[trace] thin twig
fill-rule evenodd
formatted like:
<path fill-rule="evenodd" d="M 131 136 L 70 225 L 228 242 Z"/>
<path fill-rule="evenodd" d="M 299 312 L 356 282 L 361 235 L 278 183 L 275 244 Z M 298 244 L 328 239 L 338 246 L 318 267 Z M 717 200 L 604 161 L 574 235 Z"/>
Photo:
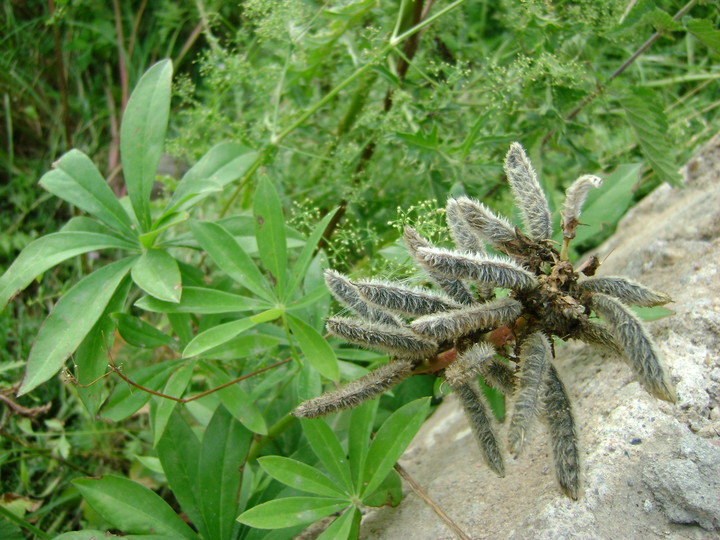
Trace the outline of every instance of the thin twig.
<path fill-rule="evenodd" d="M 30 408 L 22 406 L 3 393 L 0 392 L 0 401 L 4 403 L 17 415 L 30 418 L 34 418 L 47 412 L 51 407 L 53 403 L 49 402 L 39 407 L 34 407 Z"/>
<path fill-rule="evenodd" d="M 396 463 L 393 467 L 403 479 L 407 481 L 414 493 L 421 498 L 446 525 L 462 540 L 472 540 L 442 509 L 436 502 L 432 500 L 429 496 L 400 464 Z"/>

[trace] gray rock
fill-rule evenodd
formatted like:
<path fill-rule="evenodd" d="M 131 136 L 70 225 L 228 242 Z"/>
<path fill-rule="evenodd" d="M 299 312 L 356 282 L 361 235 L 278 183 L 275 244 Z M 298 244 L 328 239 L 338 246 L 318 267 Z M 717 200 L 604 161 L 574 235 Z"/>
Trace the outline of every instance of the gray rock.
<path fill-rule="evenodd" d="M 716 538 L 720 525 L 720 276 L 720 135 L 715 137 L 684 169 L 686 188 L 676 189 L 663 185 L 647 197 L 621 221 L 617 233 L 599 249 L 601 275 L 625 275 L 673 296 L 673 316 L 647 323 L 678 389 L 679 404 L 674 405 L 654 399 L 643 390 L 626 364 L 578 342 L 559 348 L 556 364 L 573 404 L 581 445 L 583 493 L 578 502 L 563 497 L 555 484 L 548 443 L 542 427 L 537 430 L 526 453 L 517 460 L 506 459 L 506 478 L 498 478 L 484 466 L 461 410 L 451 395 L 425 424 L 400 462 L 425 490 L 471 538 L 553 539 L 566 538 Z M 366 539 L 450 539 L 456 537 L 406 485 L 407 497 L 398 508 L 383 508 L 364 516 L 360 537 Z"/>

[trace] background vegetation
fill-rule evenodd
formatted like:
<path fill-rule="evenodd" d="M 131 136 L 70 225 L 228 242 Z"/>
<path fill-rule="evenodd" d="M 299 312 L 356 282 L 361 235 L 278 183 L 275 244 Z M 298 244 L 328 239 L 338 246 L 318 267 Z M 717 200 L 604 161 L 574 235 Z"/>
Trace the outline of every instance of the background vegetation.
<path fill-rule="evenodd" d="M 399 479 L 391 466 L 442 392 L 430 376 L 414 376 L 377 403 L 325 420 L 300 424 L 287 414 L 302 399 L 339 380 L 353 379 L 387 358 L 324 340 L 322 319 L 333 311 L 320 274 L 329 266 L 355 274 L 413 275 L 397 241 L 399 228 L 409 221 L 440 244 L 446 241 L 442 211 L 447 196 L 468 193 L 507 215 L 512 208 L 500 165 L 511 140 L 526 146 L 554 205 L 567 184 L 584 172 L 607 178 L 583 215 L 588 224 L 573 247 L 587 250 L 608 235 L 627 208 L 662 181 L 680 185 L 679 166 L 718 128 L 718 11 L 715 3 L 662 1 L 492 2 L 251 0 L 243 2 L 157 2 L 3 1 L 0 57 L 3 141 L 0 151 L 0 267 L 4 272 L 32 241 L 56 232 L 101 234 L 83 199 L 71 199 L 47 170 L 73 147 L 89 156 L 126 212 L 133 205 L 135 229 L 101 230 L 117 243 L 87 250 L 44 272 L 0 311 L 1 538 L 50 537 L 79 529 L 210 538 L 289 538 L 320 517 L 340 512 L 326 538 L 355 537 L 361 508 L 400 501 Z M 94 320 L 41 331 L 41 324 L 58 300 L 69 296 L 82 278 L 106 277 L 126 261 L 132 279 L 122 274 Z M 133 183 L 132 163 L 152 153 L 140 144 L 134 152 L 121 150 L 138 137 L 123 134 L 126 125 L 158 129 L 148 140 L 162 142 L 167 134 L 152 114 L 170 110 L 166 144 L 157 176 Z M 164 77 L 174 70 L 172 99 L 159 82 L 144 115 L 120 125 L 132 91 L 151 66 L 165 57 Z M 66 371 L 55 377 L 64 357 L 51 366 L 38 343 L 64 334 L 78 338 Z M 16 398 L 29 357 L 38 359 L 38 385 Z M 153 261 L 141 266 L 151 252 L 174 270 L 158 277 Z M 172 206 L 191 191 L 198 197 L 179 210 Z M 154 521 L 136 515 L 142 507 L 153 508 Z M 177 270 L 178 289 L 164 288 Z M 219 184 L 199 186 L 212 174 Z M 148 392 L 175 396 L 181 403 Z"/>

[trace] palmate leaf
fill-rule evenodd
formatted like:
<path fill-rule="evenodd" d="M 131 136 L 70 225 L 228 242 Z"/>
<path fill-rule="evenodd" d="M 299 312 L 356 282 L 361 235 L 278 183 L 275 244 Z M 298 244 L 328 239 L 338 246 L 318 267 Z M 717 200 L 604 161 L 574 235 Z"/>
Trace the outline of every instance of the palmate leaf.
<path fill-rule="evenodd" d="M 115 528 L 129 533 L 150 534 L 164 534 L 175 538 L 198 539 L 197 535 L 189 528 L 164 500 L 147 488 L 126 478 L 115 476 L 106 476 L 102 478 L 82 478 L 74 480 L 73 483 L 83 495 L 88 504 Z"/>
<path fill-rule="evenodd" d="M 168 302 L 160 300 L 151 296 L 146 296 L 137 301 L 134 305 L 147 311 L 163 313 L 219 314 L 239 312 L 252 310 L 262 307 L 269 307 L 269 305 L 257 299 L 210 288 L 189 286 L 182 289 L 182 296 L 179 303 Z"/>
<path fill-rule="evenodd" d="M 276 529 L 311 523 L 349 506 L 350 502 L 345 499 L 318 497 L 287 497 L 263 503 L 244 512 L 236 519 L 240 522 L 253 527 L 265 529 Z"/>
<path fill-rule="evenodd" d="M 170 60 L 162 60 L 151 67 L 141 78 L 132 93 L 126 107 L 121 125 L 120 146 L 122 164 L 129 197 L 143 232 L 149 230 L 151 221 L 149 204 L 151 192 L 157 169 L 162 154 L 169 115 L 173 67 Z"/>
<path fill-rule="evenodd" d="M 40 184 L 51 193 L 96 217 L 113 229 L 118 231 L 128 238 L 136 237 L 130 218 L 90 158 L 82 152 L 74 149 L 69 151 L 53 164 L 54 168 L 43 176 L 40 180 Z"/>
<path fill-rule="evenodd" d="M 23 382 L 18 393 L 20 395 L 27 393 L 56 374 L 68 358 L 76 349 L 103 313 L 108 303 L 122 280 L 138 258 L 131 257 L 110 264 L 85 277 L 68 291 L 58 302 L 41 327 L 30 353 Z"/>
<path fill-rule="evenodd" d="M 284 297 L 287 262 L 287 248 L 285 232 L 285 222 L 279 197 L 274 187 L 266 176 L 260 182 L 256 190 L 253 207 L 253 213 L 255 220 L 255 230 L 260 258 L 266 268 L 270 273 L 279 297 Z"/>
<path fill-rule="evenodd" d="M 679 166 L 670 159 L 673 154 L 667 134 L 669 129 L 666 116 L 653 91 L 649 89 L 633 87 L 619 96 L 619 101 L 626 114 L 627 119 L 636 134 L 639 143 L 653 170 L 663 182 L 667 182 L 675 186 L 681 186 Z"/>
<path fill-rule="evenodd" d="M 21 253 L 0 279 L 0 311 L 15 294 L 24 288 L 35 278 L 50 268 L 74 256 L 92 251 L 103 249 L 116 249 L 133 250 L 139 247 L 130 242 L 111 235 L 97 233 L 73 231 L 64 231 L 44 236 L 30 243 Z"/>
<path fill-rule="evenodd" d="M 353 538 L 357 538 L 357 529 L 359 525 L 361 516 L 360 510 L 356 508 L 349 508 L 335 519 L 331 525 L 317 537 L 317 540 L 344 540 Z"/>
<path fill-rule="evenodd" d="M 338 487 L 336 482 L 320 471 L 311 466 L 293 459 L 280 456 L 266 456 L 258 459 L 258 462 L 265 472 L 273 478 L 284 484 L 304 492 L 331 497 L 342 497 L 346 495 Z"/>
<path fill-rule="evenodd" d="M 150 249 L 143 253 L 134 266 L 131 273 L 134 282 L 143 290 L 157 299 L 169 302 L 179 303 L 182 294 L 180 273 L 177 261 L 165 251 L 160 249 Z"/>
<path fill-rule="evenodd" d="M 332 348 L 319 332 L 298 318 L 288 313 L 286 314 L 287 320 L 293 335 L 297 339 L 301 349 L 307 361 L 324 376 L 335 381 L 339 380 L 339 370 L 336 356 Z"/>
<path fill-rule="evenodd" d="M 305 435 L 313 451 L 330 474 L 341 486 L 345 490 L 351 492 L 353 488 L 350 469 L 348 461 L 337 437 L 324 419 L 319 418 L 317 419 L 301 419 L 300 421 Z"/>

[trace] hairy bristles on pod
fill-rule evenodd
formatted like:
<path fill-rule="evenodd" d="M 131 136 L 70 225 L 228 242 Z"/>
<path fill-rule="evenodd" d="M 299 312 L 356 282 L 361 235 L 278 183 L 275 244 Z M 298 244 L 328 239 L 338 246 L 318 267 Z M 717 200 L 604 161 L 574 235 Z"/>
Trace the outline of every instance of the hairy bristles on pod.
<path fill-rule="evenodd" d="M 492 360 L 496 351 L 489 343 L 480 342 L 475 344 L 463 352 L 459 354 L 457 359 L 449 366 L 445 369 L 444 376 L 450 385 L 454 387 L 458 385 L 463 384 L 475 379 L 486 370 L 486 364 Z"/>
<path fill-rule="evenodd" d="M 341 303 L 369 321 L 392 325 L 399 326 L 400 322 L 392 315 L 367 304 L 360 296 L 356 287 L 351 283 L 349 279 L 342 274 L 333 270 L 327 269 L 324 273 L 325 282 L 333 296 Z"/>
<path fill-rule="evenodd" d="M 576 334 L 573 337 L 591 345 L 595 345 L 611 353 L 621 356 L 623 356 L 623 349 L 617 342 L 614 336 L 603 324 L 588 320 L 576 330 Z"/>
<path fill-rule="evenodd" d="M 421 359 L 434 354 L 437 348 L 437 343 L 423 336 L 418 335 L 408 329 L 380 323 L 373 323 L 354 318 L 335 317 L 326 320 L 326 329 L 334 335 L 352 343 L 385 352 L 398 357 L 405 358 Z"/>
<path fill-rule="evenodd" d="M 516 390 L 514 396 L 514 407 L 508 432 L 508 445 L 511 453 L 517 456 L 522 452 L 529 438 L 530 430 L 539 413 L 543 388 L 543 382 L 552 354 L 548 338 L 540 332 L 535 332 L 526 338 L 520 349 L 521 366 Z"/>
<path fill-rule="evenodd" d="M 561 211 L 563 235 L 567 238 L 574 238 L 576 226 L 578 225 L 580 214 L 588 193 L 591 188 L 599 188 L 602 184 L 602 179 L 596 176 L 590 175 L 581 175 L 566 191 L 566 196 L 563 210 Z"/>
<path fill-rule="evenodd" d="M 518 290 L 525 290 L 534 288 L 538 285 L 535 276 L 530 272 L 522 268 L 510 259 L 464 254 L 440 248 L 420 248 L 417 252 L 418 261 L 425 267 L 432 271 L 451 277 L 462 279 L 471 279 L 487 285 Z"/>
<path fill-rule="evenodd" d="M 556 477 L 562 490 L 568 497 L 577 500 L 579 495 L 579 472 L 580 468 L 577 435 L 569 401 L 563 385 L 554 366 L 550 364 L 545 377 L 544 386 L 544 394 L 542 398 L 542 415 L 548 426 L 549 435 L 551 440 Z"/>
<path fill-rule="evenodd" d="M 463 305 L 470 305 L 475 303 L 475 298 L 468 287 L 462 280 L 448 277 L 426 269 L 429 278 L 453 299 Z M 418 261 L 417 251 L 421 248 L 433 248 L 432 244 L 425 239 L 412 227 L 406 226 L 403 237 L 410 254 L 415 261 Z"/>
<path fill-rule="evenodd" d="M 408 315 L 421 315 L 460 308 L 460 304 L 443 295 L 427 291 L 423 289 L 405 287 L 389 282 L 377 280 L 369 280 L 354 283 L 363 299 L 382 308 Z"/>
<path fill-rule="evenodd" d="M 491 469 L 501 477 L 505 475 L 503 458 L 499 448 L 485 400 L 474 384 L 466 383 L 453 387 L 455 392 L 459 399 L 485 461 Z"/>
<path fill-rule="evenodd" d="M 335 390 L 303 402 L 291 413 L 298 417 L 313 418 L 336 412 L 343 409 L 355 407 L 363 402 L 376 397 L 405 379 L 412 373 L 413 363 L 407 360 L 397 360 L 384 365 L 357 379 Z"/>
<path fill-rule="evenodd" d="M 661 399 L 671 402 L 676 402 L 676 393 L 661 359 L 649 335 L 638 318 L 624 305 L 619 301 L 605 294 L 595 293 L 592 297 L 592 307 L 601 317 L 607 321 L 616 340 L 621 346 L 625 355 L 629 360 L 641 383 L 649 393 Z"/>
<path fill-rule="evenodd" d="M 519 143 L 515 142 L 511 146 L 505 160 L 505 171 L 518 207 L 521 211 L 524 223 L 530 237 L 535 240 L 548 239 L 552 237 L 552 221 L 547 200 L 542 190 L 536 174 L 523 148 Z"/>
<path fill-rule="evenodd" d="M 492 358 L 484 364 L 481 375 L 487 384 L 499 390 L 506 395 L 512 395 L 515 390 L 515 385 L 516 377 L 512 368 L 506 363 L 496 358 Z"/>
<path fill-rule="evenodd" d="M 457 198 L 457 205 L 461 212 L 468 226 L 478 233 L 497 249 L 505 250 L 506 245 L 518 239 L 517 235 L 513 226 L 504 217 L 496 215 L 495 213 L 482 203 L 465 197 Z"/>
<path fill-rule="evenodd" d="M 452 198 L 448 200 L 446 208 L 446 220 L 450 229 L 451 235 L 455 244 L 460 250 L 477 254 L 485 254 L 486 250 L 483 242 L 476 232 L 470 227 L 461 210 L 458 200 Z"/>
<path fill-rule="evenodd" d="M 438 341 L 460 337 L 474 331 L 494 328 L 515 321 L 522 311 L 522 304 L 513 298 L 507 297 L 473 306 L 465 307 L 461 309 L 423 316 L 410 323 L 411 328 L 418 333 Z"/>
<path fill-rule="evenodd" d="M 655 291 L 641 284 L 626 278 L 617 276 L 610 276 L 606 277 L 590 277 L 579 283 L 580 291 L 587 291 L 595 293 L 603 293 L 614 297 L 627 304 L 642 306 L 654 306 L 666 304 L 672 300 L 667 294 Z"/>

